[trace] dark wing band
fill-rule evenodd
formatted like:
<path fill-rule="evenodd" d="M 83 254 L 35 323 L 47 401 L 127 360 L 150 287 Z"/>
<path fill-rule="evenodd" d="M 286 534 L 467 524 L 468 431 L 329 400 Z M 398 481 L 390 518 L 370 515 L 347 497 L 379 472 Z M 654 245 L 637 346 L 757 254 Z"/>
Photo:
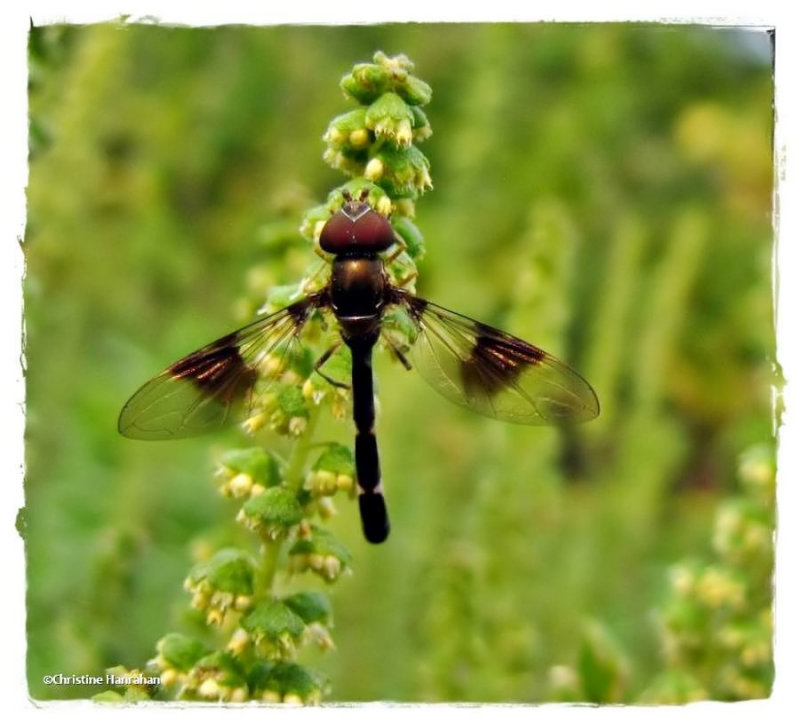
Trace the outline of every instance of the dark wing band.
<path fill-rule="evenodd" d="M 277 355 L 279 364 L 292 354 L 302 328 L 313 311 L 322 305 L 323 299 L 319 292 L 219 339 L 181 359 L 142 386 L 125 405 L 119 417 L 118 428 L 122 435 L 137 439 L 173 439 L 197 436 L 223 427 L 236 420 L 244 419 L 255 407 L 254 389 L 270 356 Z"/>

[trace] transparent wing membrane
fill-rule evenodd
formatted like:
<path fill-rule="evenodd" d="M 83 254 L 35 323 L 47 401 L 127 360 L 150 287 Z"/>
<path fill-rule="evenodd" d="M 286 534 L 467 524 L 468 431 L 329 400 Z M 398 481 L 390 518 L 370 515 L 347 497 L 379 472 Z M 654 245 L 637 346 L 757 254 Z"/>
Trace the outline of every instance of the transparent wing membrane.
<path fill-rule="evenodd" d="M 522 424 L 559 424 L 589 421 L 599 414 L 598 400 L 591 386 L 574 370 L 546 352 L 516 337 L 404 292 L 397 292 L 397 302 L 404 304 L 416 327 L 418 336 L 409 353 L 412 363 L 429 384 L 448 399 L 475 412 L 508 422 Z"/>
<path fill-rule="evenodd" d="M 320 295 L 312 295 L 277 312 L 261 319 L 188 355 L 142 386 L 124 406 L 118 424 L 120 434 L 137 439 L 172 439 L 192 437 L 218 429 L 250 415 L 256 407 L 258 400 L 279 374 L 301 351 L 300 332 L 311 314 L 319 305 Z"/>

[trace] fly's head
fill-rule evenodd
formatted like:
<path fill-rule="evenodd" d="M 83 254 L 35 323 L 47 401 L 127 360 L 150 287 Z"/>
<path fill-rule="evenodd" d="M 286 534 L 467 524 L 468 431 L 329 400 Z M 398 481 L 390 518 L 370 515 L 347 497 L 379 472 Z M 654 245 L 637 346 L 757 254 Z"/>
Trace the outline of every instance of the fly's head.
<path fill-rule="evenodd" d="M 356 200 L 349 194 L 344 194 L 345 204 L 329 218 L 323 227 L 319 237 L 319 243 L 322 250 L 335 255 L 373 255 L 385 251 L 395 243 L 395 232 L 388 218 L 373 208 L 366 200 L 367 192 L 365 188 Z"/>

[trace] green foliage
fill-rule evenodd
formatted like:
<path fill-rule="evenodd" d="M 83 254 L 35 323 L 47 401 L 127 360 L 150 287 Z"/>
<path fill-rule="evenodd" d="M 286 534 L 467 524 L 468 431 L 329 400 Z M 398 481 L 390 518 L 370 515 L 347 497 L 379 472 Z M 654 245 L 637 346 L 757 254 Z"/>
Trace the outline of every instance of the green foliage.
<path fill-rule="evenodd" d="M 578 665 L 579 677 L 582 683 L 583 693 L 579 698 L 595 703 L 618 703 L 623 701 L 623 693 L 629 672 L 624 654 L 605 628 L 597 623 L 587 624 L 579 650 Z"/>
<path fill-rule="evenodd" d="M 187 672 L 203 657 L 207 655 L 210 651 L 199 641 L 177 633 L 171 633 L 162 638 L 157 645 L 159 660 L 164 667 L 169 667 L 181 672 Z"/>
<path fill-rule="evenodd" d="M 742 491 L 719 506 L 714 523 L 714 555 L 703 561 L 688 560 L 675 564 L 670 571 L 671 589 L 660 609 L 661 642 L 668 669 L 643 693 L 644 701 L 673 704 L 702 699 L 736 700 L 769 697 L 774 673 L 772 659 L 772 579 L 774 560 L 772 536 L 774 528 L 775 471 L 772 452 L 766 447 L 758 446 L 746 450 L 740 459 L 739 472 Z"/>
<path fill-rule="evenodd" d="M 201 656 L 158 672 L 192 697 L 314 701 L 329 687 L 334 700 L 655 702 L 762 697 L 772 682 L 769 605 L 773 500 L 751 492 L 742 453 L 761 448 L 769 466 L 774 461 L 772 386 L 777 384 L 771 279 L 772 83 L 769 45 L 760 30 L 627 24 L 563 25 L 547 23 L 193 29 L 121 24 L 33 28 L 30 45 L 31 156 L 26 240 L 28 680 L 34 698 L 88 697 L 98 688 L 45 686 L 45 673 L 96 673 L 121 662 L 133 673 L 156 641 L 180 627 Z M 375 550 L 360 539 L 347 458 L 313 468 L 326 446 L 291 453 L 309 432 L 349 447 L 350 426 L 313 412 L 322 385 L 274 404 L 259 431 L 274 457 L 222 461 L 220 487 L 238 504 L 290 477 L 303 513 L 319 515 L 284 552 L 292 576 L 275 575 L 276 599 L 307 625 L 298 659 L 261 659 L 245 670 L 233 650 L 249 655 L 249 642 L 231 631 L 226 652 L 206 624 L 211 607 L 186 614 L 180 585 L 188 567 L 253 542 L 206 482 L 208 441 L 141 445 L 116 437 L 115 415 L 135 385 L 180 355 L 252 318 L 272 287 L 268 307 L 279 307 L 325 279 L 323 260 L 310 268 L 309 243 L 345 190 L 364 188 L 384 210 L 388 191 L 408 193 L 392 220 L 409 248 L 391 274 L 405 277 L 427 252 L 416 283 L 427 298 L 518 334 L 571 362 L 599 392 L 601 416 L 579 431 L 507 427 L 452 409 L 396 364 L 377 359 L 381 464 L 394 525 L 389 543 Z M 437 188 L 418 203 L 429 166 L 388 143 L 375 144 L 366 112 L 382 92 L 392 92 L 408 105 L 380 130 L 402 141 L 424 139 Z M 336 613 L 337 655 L 309 656 L 330 625 L 289 601 L 319 583 Z M 435 92 L 374 62 L 346 75 L 353 61 L 371 57 L 376 48 L 406 51 Z M 354 179 L 319 204 L 334 182 L 319 153 Z M 331 392 L 326 407 L 346 420 L 347 399 Z M 345 74 L 350 100 L 359 107 L 346 112 L 335 80 Z M 210 440 L 227 450 L 243 445 L 235 433 Z M 150 695 L 146 686 L 128 688 L 120 700 Z M 247 612 L 226 606 L 222 627 Z M 335 487 L 342 495 L 338 516 L 328 502 Z M 270 575 L 259 561 L 256 588 Z M 296 359 L 301 376 L 315 357 Z"/>

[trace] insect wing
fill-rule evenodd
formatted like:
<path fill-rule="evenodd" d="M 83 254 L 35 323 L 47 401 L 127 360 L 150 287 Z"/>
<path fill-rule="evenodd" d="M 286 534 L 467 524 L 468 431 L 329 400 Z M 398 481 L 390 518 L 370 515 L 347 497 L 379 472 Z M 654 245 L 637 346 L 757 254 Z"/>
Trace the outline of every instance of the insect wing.
<path fill-rule="evenodd" d="M 418 336 L 410 351 L 411 362 L 429 384 L 451 401 L 484 415 L 517 424 L 561 424 L 588 421 L 599 415 L 599 404 L 594 390 L 576 371 L 546 352 L 516 337 L 412 295 L 403 293 L 401 299 L 418 332 Z"/>
<path fill-rule="evenodd" d="M 179 360 L 139 389 L 125 405 L 119 417 L 118 428 L 121 434 L 130 438 L 151 440 L 187 438 L 209 432 L 246 417 L 254 408 L 257 400 L 254 391 L 265 364 L 271 357 L 278 368 L 297 351 L 299 334 L 312 311 L 321 305 L 321 294 L 315 294 L 219 339 Z"/>

